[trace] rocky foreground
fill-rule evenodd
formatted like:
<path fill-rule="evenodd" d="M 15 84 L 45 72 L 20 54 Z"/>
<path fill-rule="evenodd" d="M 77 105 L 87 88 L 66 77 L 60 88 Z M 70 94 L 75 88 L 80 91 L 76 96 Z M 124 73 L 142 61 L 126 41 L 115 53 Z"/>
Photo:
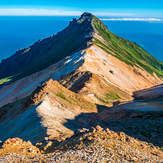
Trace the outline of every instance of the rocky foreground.
<path fill-rule="evenodd" d="M 49 140 L 44 143 L 39 143 L 34 146 L 28 141 L 28 143 L 18 138 L 8 139 L 2 146 L 0 150 L 0 162 L 5 163 L 9 162 L 12 163 L 16 163 L 21 162 L 25 163 L 30 162 L 90 162 L 134 162 L 145 162 L 149 163 L 158 162 L 163 162 L 163 151 L 158 147 L 153 146 L 152 144 L 137 140 L 129 136 L 122 132 L 117 133 L 110 130 L 108 128 L 105 130 L 99 126 L 95 126 L 97 127 L 90 130 L 84 128 L 75 132 L 73 136 L 63 141 Z"/>

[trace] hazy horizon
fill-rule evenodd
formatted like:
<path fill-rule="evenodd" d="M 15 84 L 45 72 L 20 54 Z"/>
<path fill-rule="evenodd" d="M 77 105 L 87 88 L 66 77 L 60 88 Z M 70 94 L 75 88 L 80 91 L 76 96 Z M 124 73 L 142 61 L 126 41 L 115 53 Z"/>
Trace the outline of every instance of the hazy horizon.
<path fill-rule="evenodd" d="M 162 17 L 163 13 L 163 1 L 159 0 L 152 2 L 149 0 L 143 0 L 132 1 L 128 0 L 124 1 L 119 0 L 115 1 L 106 1 L 100 2 L 96 0 L 83 0 L 82 2 L 78 2 L 73 0 L 68 0 L 56 1 L 50 0 L 46 1 L 42 0 L 23 0 L 25 1 L 17 0 L 15 1 L 11 0 L 7 0 L 9 1 L 4 1 L 0 2 L 0 15 L 4 15 L 2 16 L 9 15 L 20 15 L 32 15 L 36 16 L 40 15 L 45 16 L 79 16 L 84 12 L 90 12 L 97 16 L 110 16 L 131 17 L 155 17 L 153 18 L 158 17 L 158 18 Z"/>

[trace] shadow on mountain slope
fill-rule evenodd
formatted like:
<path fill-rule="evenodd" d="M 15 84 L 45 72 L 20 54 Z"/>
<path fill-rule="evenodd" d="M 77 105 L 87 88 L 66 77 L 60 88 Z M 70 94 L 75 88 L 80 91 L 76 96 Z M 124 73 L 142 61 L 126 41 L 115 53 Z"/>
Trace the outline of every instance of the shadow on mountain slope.
<path fill-rule="evenodd" d="M 143 141 L 154 144 L 156 146 L 163 147 L 163 118 L 162 101 L 136 101 L 110 107 L 102 105 L 95 105 L 86 100 L 82 96 L 71 91 L 61 85 L 56 81 L 50 80 L 41 87 L 36 89 L 32 94 L 32 95 L 23 99 L 7 105 L 1 108 L 0 125 L 0 140 L 4 141 L 9 138 L 18 137 L 26 141 L 30 140 L 34 145 L 39 141 L 43 142 L 44 147 L 47 147 L 47 152 L 48 150 L 47 144 L 51 139 L 54 147 L 56 147 L 60 141 L 62 141 L 73 134 L 77 130 L 82 128 L 86 128 L 90 129 L 92 126 L 95 127 L 99 125 L 104 128 L 108 128 L 116 132 L 123 132 L 128 135 Z"/>
<path fill-rule="evenodd" d="M 21 107 L 23 106 L 23 101 L 21 100 L 14 103 L 16 103 L 16 104 L 9 104 L 1 108 L 1 113 L 2 113 L 0 117 L 0 140 L 3 142 L 9 138 L 13 138 L 18 137 L 26 141 L 30 140 L 34 145 L 40 141 L 43 141 L 44 139 L 47 135 L 47 128 L 42 125 L 41 122 L 42 121 L 41 117 L 37 112 L 36 108 L 40 105 L 40 103 L 32 106 L 27 109 L 25 107 Z M 13 107 L 12 105 L 13 105 L 15 106 Z"/>
<path fill-rule="evenodd" d="M 163 137 L 163 110 L 161 111 L 148 111 L 132 110 L 132 103 L 127 103 L 129 104 L 118 105 L 120 106 L 115 106 L 110 108 L 105 106 L 99 105 L 97 105 L 98 111 L 100 112 L 96 113 L 82 113 L 73 120 L 67 120 L 67 123 L 64 124 L 66 127 L 74 131 L 78 130 L 76 129 L 86 128 L 97 127 L 95 126 L 99 125 L 105 129 L 108 128 L 113 131 L 116 132 L 124 132 L 124 133 L 141 141 L 145 141 L 149 143 L 151 143 L 156 146 L 163 147 L 163 141 L 162 143 Z"/>
<path fill-rule="evenodd" d="M 145 89 L 136 91 L 133 93 L 135 95 L 133 97 L 136 99 L 152 99 L 156 98 L 163 97 L 163 84 L 162 84 L 149 88 Z"/>

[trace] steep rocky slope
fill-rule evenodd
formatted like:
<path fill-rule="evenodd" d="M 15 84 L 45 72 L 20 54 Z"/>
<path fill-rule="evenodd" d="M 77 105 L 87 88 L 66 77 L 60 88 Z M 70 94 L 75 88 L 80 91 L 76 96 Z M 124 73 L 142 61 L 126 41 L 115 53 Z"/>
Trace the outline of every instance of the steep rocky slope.
<path fill-rule="evenodd" d="M 163 63 L 159 61 L 152 56 L 140 47 L 138 44 L 117 36 L 107 29 L 103 22 L 93 15 L 89 13 L 83 13 L 79 19 L 74 19 L 70 22 L 69 26 L 62 31 L 57 34 L 43 40 L 40 40 L 31 46 L 21 50 L 15 53 L 14 55 L 7 59 L 2 61 L 0 65 L 0 79 L 7 77 L 5 81 L 14 81 L 31 74 L 39 71 L 43 69 L 76 52 L 80 50 L 84 49 L 93 43 L 95 44 L 108 53 L 114 56 L 128 65 L 130 65 L 134 68 L 139 68 L 146 71 L 152 75 L 162 77 Z M 5 82 L 4 78 L 0 83 Z"/>
<path fill-rule="evenodd" d="M 156 76 L 151 75 L 151 74 L 144 70 L 135 66 L 135 67 L 130 66 L 132 65 L 128 65 L 110 54 L 107 53 L 95 45 L 92 45 L 92 46 L 86 49 L 85 52 L 85 58 L 84 63 L 80 68 L 81 71 L 86 70 L 98 75 L 105 80 L 106 83 L 109 83 L 130 94 L 132 94 L 132 92 L 136 90 L 140 90 L 144 88 L 148 88 L 154 85 L 158 85 L 162 83 L 162 80 Z M 67 84 L 66 84 L 72 91 L 75 84 L 79 85 L 79 83 L 76 83 L 80 80 L 75 81 L 75 74 L 74 72 L 74 76 L 73 80 L 74 82 L 73 86 L 72 83 L 67 79 L 70 77 L 66 77 Z M 62 78 L 59 80 L 64 80 L 62 75 Z M 91 89 L 95 88 L 93 85 Z M 65 82 L 60 82 L 63 83 Z"/>
<path fill-rule="evenodd" d="M 54 80 L 59 80 L 60 83 L 72 90 L 76 92 L 86 94 L 84 95 L 89 96 L 96 101 L 100 98 L 104 98 L 107 99 L 107 94 L 111 93 L 122 92 L 115 95 L 118 95 L 116 99 L 130 100 L 132 99 L 131 96 L 133 92 L 139 90 L 161 84 L 162 80 L 156 76 L 153 76 L 146 71 L 138 68 L 135 68 L 119 60 L 115 57 L 108 54 L 104 51 L 95 45 L 92 45 L 86 49 L 78 52 L 66 58 L 44 70 L 31 75 L 24 78 L 8 85 L 0 89 L 0 107 L 6 104 L 23 98 L 31 94 L 36 88 L 38 86 L 47 81 L 51 78 Z M 88 78 L 92 78 L 96 80 L 93 81 L 88 79 L 82 80 L 82 75 L 89 72 Z M 109 84 L 113 89 L 110 93 Z M 75 85 L 77 85 L 83 88 L 75 88 Z M 126 91 L 126 95 L 122 97 L 120 94 L 124 94 Z M 112 96 L 109 100 L 116 100 Z M 101 88 L 100 83 L 106 83 L 101 85 L 103 86 Z M 80 91 L 74 89 L 81 89 Z M 106 87 L 108 87 L 108 92 L 106 88 Z M 81 75 L 77 75 L 75 74 L 81 74 Z M 97 96 L 101 96 L 98 98 Z"/>
<path fill-rule="evenodd" d="M 56 137 L 62 136 L 65 134 L 66 137 L 73 134 L 73 130 L 80 128 L 80 123 L 77 122 L 74 124 L 69 123 L 67 127 L 64 124 L 69 120 L 73 119 L 81 113 L 97 112 L 97 108 L 93 103 L 89 102 L 80 95 L 75 94 L 75 93 L 70 91 L 66 88 L 60 85 L 58 82 L 51 79 L 40 87 L 37 88 L 31 95 L 27 97 L 10 104 L 6 105 L 1 108 L 0 123 L 0 140 L 4 141 L 5 140 L 10 137 L 19 137 L 25 140 L 29 140 L 36 144 L 39 140 L 44 140 L 45 137 L 50 135 Z"/>
<path fill-rule="evenodd" d="M 2 61 L 0 65 L 0 79 L 11 76 L 11 80 L 16 80 L 26 76 L 44 69 L 53 64 L 59 61 L 67 56 L 72 54 L 88 46 L 88 42 L 90 42 L 91 41 L 93 36 L 94 30 L 93 26 L 91 24 L 91 18 L 89 19 L 90 18 L 85 19 L 83 15 L 77 20 L 78 19 L 73 19 L 70 23 L 68 27 L 67 27 L 62 31 L 56 34 L 57 35 L 52 35 L 48 38 L 42 40 L 42 39 L 35 43 L 29 47 L 22 49 L 18 51 L 13 55 L 7 59 Z"/>
<path fill-rule="evenodd" d="M 35 90 L 37 86 L 39 86 L 50 79 L 62 81 L 64 76 L 72 73 L 77 71 L 82 74 L 88 71 L 92 74 L 93 74 L 93 79 L 95 76 L 94 86 L 92 86 L 89 84 L 91 88 L 84 93 L 83 91 L 83 94 L 88 95 L 92 94 L 93 96 L 100 93 L 99 92 L 98 87 L 100 87 L 101 96 L 106 96 L 106 94 L 119 92 L 117 97 L 119 97 L 116 99 L 128 100 L 132 99 L 128 94 L 121 90 L 121 87 L 117 88 L 118 86 L 109 81 L 109 76 L 113 75 L 109 72 L 107 71 L 109 71 L 112 65 L 108 68 L 106 63 L 104 66 L 103 62 L 104 59 L 108 60 L 109 56 L 102 50 L 95 46 L 91 46 L 91 47 L 85 50 L 80 51 L 76 53 L 71 56 L 66 58 L 46 69 L 40 72 L 33 74 L 15 82 L 8 85 L 0 89 L 0 106 L 16 101 L 25 97 L 29 95 Z M 151 82 L 149 82 L 152 86 L 153 82 L 151 77 Z M 106 84 L 102 84 L 103 88 L 100 86 L 100 82 Z M 83 81 L 79 84 L 85 84 L 85 81 Z M 112 87 L 112 91 L 109 90 L 109 87 Z M 95 70 L 94 64 L 96 64 L 96 68 Z M 61 76 L 62 76 L 62 80 L 59 80 Z M 119 78 L 119 74 L 117 74 L 118 79 Z M 93 87 L 94 87 L 94 91 L 93 92 Z M 108 90 L 105 88 L 108 87 Z M 114 69 L 115 65 L 113 65 Z M 97 101 L 96 97 L 95 100 Z"/>

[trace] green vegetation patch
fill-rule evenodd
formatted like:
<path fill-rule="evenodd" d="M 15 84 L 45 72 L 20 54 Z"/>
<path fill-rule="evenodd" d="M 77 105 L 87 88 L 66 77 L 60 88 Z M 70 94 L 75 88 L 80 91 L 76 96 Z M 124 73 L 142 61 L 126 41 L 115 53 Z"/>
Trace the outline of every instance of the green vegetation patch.
<path fill-rule="evenodd" d="M 57 93 L 56 95 L 61 98 L 65 100 L 71 104 L 73 103 L 67 99 L 66 98 L 62 93 Z"/>
<path fill-rule="evenodd" d="M 2 84 L 11 80 L 11 79 L 12 78 L 8 77 L 0 80 L 0 84 Z"/>
<path fill-rule="evenodd" d="M 26 48 L 24 52 L 22 54 L 29 52 L 30 48 L 29 46 L 28 48 Z"/>
<path fill-rule="evenodd" d="M 110 102 L 105 100 L 103 100 L 105 99 L 97 96 L 97 99 L 102 103 L 106 104 L 110 104 Z"/>
<path fill-rule="evenodd" d="M 118 95 L 114 93 L 109 93 L 111 94 L 106 94 L 106 97 L 104 97 L 108 100 L 110 100 L 121 99 Z"/>
<path fill-rule="evenodd" d="M 4 84 L 8 82 L 11 83 L 11 81 L 12 81 L 15 76 L 16 78 L 16 75 L 12 75 L 14 76 L 5 77 L 7 78 L 0 79 L 0 84 Z"/>

